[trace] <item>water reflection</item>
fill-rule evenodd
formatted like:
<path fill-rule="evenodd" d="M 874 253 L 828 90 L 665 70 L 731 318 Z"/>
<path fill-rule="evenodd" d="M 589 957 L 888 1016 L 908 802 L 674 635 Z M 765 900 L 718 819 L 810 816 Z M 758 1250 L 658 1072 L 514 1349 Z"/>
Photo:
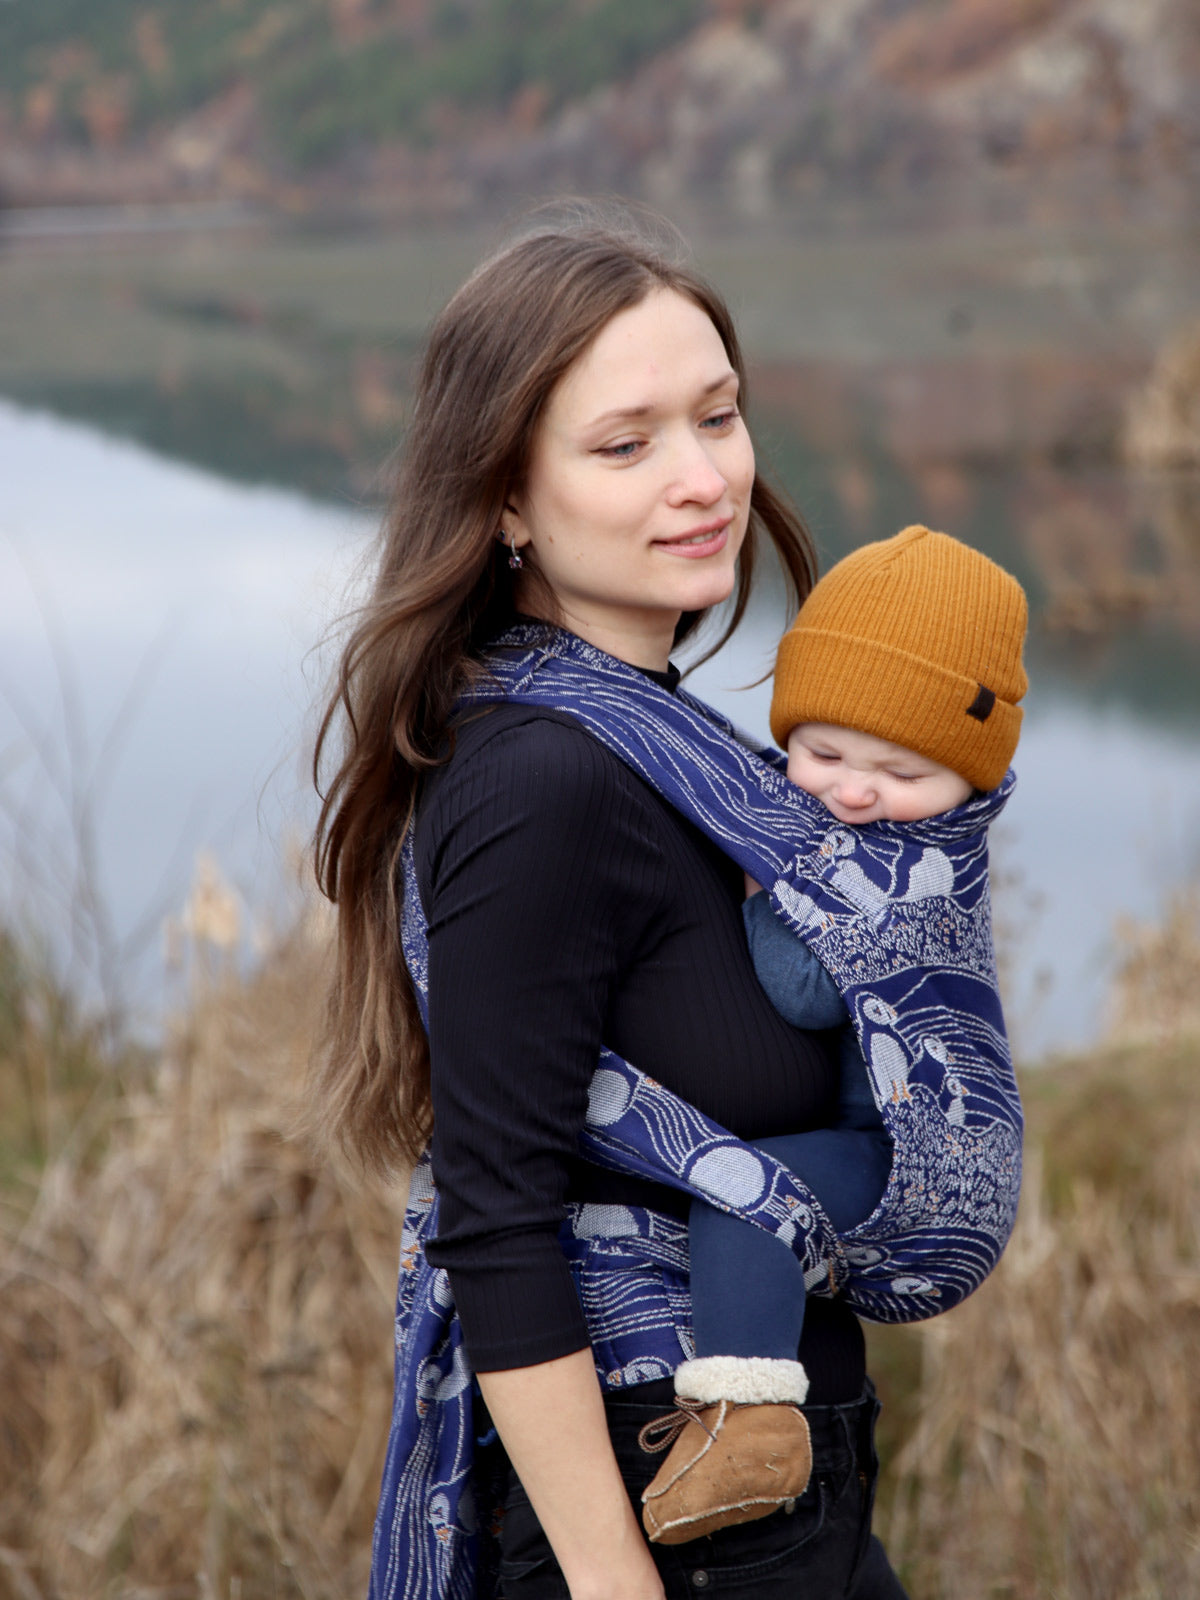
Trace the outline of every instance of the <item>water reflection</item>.
<path fill-rule="evenodd" d="M 312 816 L 299 752 L 320 666 L 306 654 L 338 607 L 351 557 L 370 525 L 383 462 L 404 423 L 414 355 L 432 313 L 489 242 L 471 235 L 314 238 L 228 231 L 176 241 L 93 239 L 84 247 L 10 242 L 0 276 L 0 390 L 27 408 L 0 405 L 0 744 L 0 797 L 8 808 L 4 912 L 38 891 L 68 912 L 78 891 L 78 806 L 84 800 L 98 821 L 102 892 L 128 963 L 139 948 L 150 975 L 160 912 L 179 901 L 196 847 L 210 844 L 255 907 L 275 893 L 280 835 Z M 1148 470 L 1169 457 L 1179 467 L 1180 382 L 1193 345 L 1171 336 L 1200 312 L 1199 242 L 1185 231 L 1153 239 L 1117 223 L 1069 236 L 964 232 L 935 242 L 901 233 L 867 239 L 756 237 L 706 243 L 700 261 L 732 294 L 752 358 L 751 410 L 763 458 L 807 514 L 826 562 L 915 520 L 959 534 L 1017 573 L 1032 598 L 1028 716 L 1019 759 L 1022 783 L 997 842 L 1016 887 L 1006 896 L 1016 1015 L 1032 1043 L 1085 1038 L 1099 1003 L 1104 946 L 1115 911 L 1151 914 L 1161 891 L 1189 871 L 1200 806 L 1200 470 Z M 741 721 L 765 732 L 767 691 L 732 688 L 765 672 L 786 615 L 768 592 L 730 653 L 702 670 L 700 685 Z M 1037 970 L 1053 969 L 1054 989 L 1036 1010 Z M 1097 293 L 1066 292 L 1062 263 Z M 1119 465 L 1133 443 L 1143 471 Z M 151 448 L 104 442 L 92 428 Z"/>
<path fill-rule="evenodd" d="M 179 904 L 197 849 L 212 848 L 256 912 L 268 910 L 280 889 L 280 846 L 289 829 L 305 829 L 312 812 L 303 754 L 305 724 L 321 671 L 314 647 L 344 601 L 348 571 L 367 525 L 359 518 L 282 490 L 245 488 L 45 415 L 22 412 L 0 401 L 0 913 L 48 927 L 86 975 L 103 959 L 124 968 L 143 999 L 160 993 L 157 939 L 162 915 Z M 79 915 L 93 888 L 87 853 L 95 845 L 94 886 L 106 925 L 97 929 Z"/>
<path fill-rule="evenodd" d="M 247 489 L 52 418 L 0 405 L 0 689 L 0 795 L 5 800 L 3 905 L 6 913 L 48 892 L 63 922 L 79 884 L 69 796 L 83 792 L 97 815 L 101 889 L 144 998 L 161 994 L 157 936 L 163 912 L 179 905 L 197 848 L 213 848 L 252 909 L 268 906 L 279 889 L 281 840 L 313 815 L 301 751 L 322 664 L 312 648 L 338 610 L 372 519 L 273 489 Z M 1014 1029 L 1026 1049 L 1086 1039 L 1096 1026 L 1110 926 L 1118 911 L 1147 916 L 1186 871 L 1200 869 L 1200 741 L 1196 740 L 1196 677 L 1176 686 L 1183 718 L 1169 716 L 1167 666 L 1196 648 L 1187 606 L 1169 631 L 1107 620 L 1078 652 L 1073 631 L 1037 635 L 1033 689 L 1019 758 L 1020 788 L 997 834 Z M 695 675 L 694 686 L 743 724 L 765 735 L 769 687 L 739 688 L 765 669 L 784 617 L 777 597 L 763 593 L 737 641 Z M 969 528 L 1005 530 L 1001 553 L 1030 580 L 1038 572 L 1007 508 L 1021 486 L 971 483 L 959 508 Z M 1139 627 L 1161 650 L 1132 699 L 1089 692 L 1089 684 L 1119 685 L 1141 651 Z M 873 491 L 871 517 L 888 530 L 897 486 Z M 1046 970 L 1053 984 L 1039 1000 L 1039 973 Z"/>

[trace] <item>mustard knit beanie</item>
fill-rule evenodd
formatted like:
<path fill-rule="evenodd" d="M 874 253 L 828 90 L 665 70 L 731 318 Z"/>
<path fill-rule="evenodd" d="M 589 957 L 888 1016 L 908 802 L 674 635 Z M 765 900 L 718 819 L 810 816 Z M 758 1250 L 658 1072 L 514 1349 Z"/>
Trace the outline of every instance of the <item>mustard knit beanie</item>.
<path fill-rule="evenodd" d="M 771 733 L 781 747 L 798 723 L 816 722 L 852 728 L 898 744 L 955 771 L 980 790 L 993 789 L 1004 776 L 1017 745 L 1022 715 L 1017 703 L 1028 689 L 1022 658 L 1027 612 L 1025 594 L 1017 581 L 983 554 L 944 534 L 912 525 L 890 539 L 860 547 L 830 570 L 815 586 L 778 649 L 771 713 Z"/>

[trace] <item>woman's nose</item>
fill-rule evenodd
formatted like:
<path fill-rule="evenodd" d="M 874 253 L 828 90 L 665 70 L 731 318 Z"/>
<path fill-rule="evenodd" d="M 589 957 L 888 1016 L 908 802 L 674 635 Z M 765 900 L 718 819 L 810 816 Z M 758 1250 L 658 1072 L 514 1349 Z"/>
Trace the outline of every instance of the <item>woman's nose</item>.
<path fill-rule="evenodd" d="M 672 502 L 682 504 L 693 502 L 705 505 L 715 505 L 727 491 L 728 482 L 714 462 L 703 440 L 691 438 L 681 448 L 675 465 L 676 469 L 675 480 L 671 493 Z"/>

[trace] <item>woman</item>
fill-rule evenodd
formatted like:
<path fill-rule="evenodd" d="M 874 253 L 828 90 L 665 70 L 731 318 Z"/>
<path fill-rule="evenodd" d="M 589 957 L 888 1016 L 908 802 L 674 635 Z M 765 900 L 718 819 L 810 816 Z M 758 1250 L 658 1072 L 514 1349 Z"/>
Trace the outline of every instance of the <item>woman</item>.
<path fill-rule="evenodd" d="M 456 715 L 488 644 L 519 616 L 546 619 L 673 689 L 671 651 L 732 594 L 731 630 L 747 603 L 758 538 L 769 536 L 799 599 L 813 581 L 812 549 L 801 523 L 761 482 L 741 410 L 742 362 L 727 308 L 703 282 L 644 241 L 586 226 L 535 234 L 484 264 L 445 308 L 431 335 L 372 597 L 347 649 L 321 742 L 344 711 L 345 752 L 325 799 L 317 842 L 320 882 L 339 908 L 339 966 L 313 1116 L 377 1169 L 416 1155 L 429 1136 L 441 1210 L 429 1260 L 448 1274 L 471 1366 L 504 1450 L 499 1589 L 507 1597 L 654 1600 L 716 1586 L 726 1595 L 902 1596 L 878 1542 L 869 1538 L 874 1412 L 859 1324 L 837 1301 L 818 1302 L 804 1327 L 814 1477 L 798 1507 L 694 1543 L 650 1551 L 633 1506 L 658 1463 L 638 1445 L 639 1428 L 672 1408 L 670 1380 L 602 1390 L 579 1296 L 558 1238 L 567 1204 L 651 1207 L 677 1223 L 687 1206 L 671 1189 L 586 1166 L 576 1155 L 592 1071 L 605 1044 L 743 1139 L 823 1124 L 833 1111 L 838 1069 L 825 1040 L 787 1027 L 756 984 L 741 928 L 741 872 L 569 717 L 516 706 Z M 401 847 L 409 830 L 428 937 L 428 1045 L 399 951 Z"/>

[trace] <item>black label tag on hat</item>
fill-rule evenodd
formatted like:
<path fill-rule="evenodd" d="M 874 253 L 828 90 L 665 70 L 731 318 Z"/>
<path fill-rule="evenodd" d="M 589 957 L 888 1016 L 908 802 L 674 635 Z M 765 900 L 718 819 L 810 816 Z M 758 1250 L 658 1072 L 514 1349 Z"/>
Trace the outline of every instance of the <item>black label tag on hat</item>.
<path fill-rule="evenodd" d="M 966 710 L 966 714 L 982 722 L 987 720 L 995 704 L 996 696 L 994 692 L 982 685 L 979 685 L 978 692 L 972 703 Z"/>

